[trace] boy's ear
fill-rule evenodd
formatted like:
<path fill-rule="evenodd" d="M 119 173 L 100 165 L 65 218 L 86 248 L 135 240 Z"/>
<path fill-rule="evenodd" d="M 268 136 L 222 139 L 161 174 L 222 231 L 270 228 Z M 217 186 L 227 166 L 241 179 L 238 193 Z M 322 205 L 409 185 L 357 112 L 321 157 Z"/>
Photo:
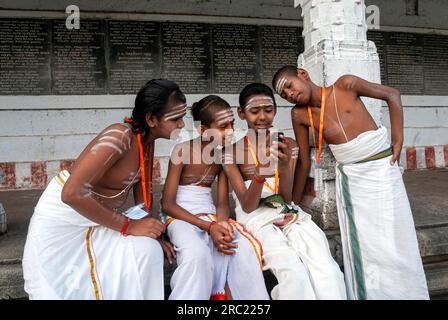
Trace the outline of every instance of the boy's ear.
<path fill-rule="evenodd" d="M 237 109 L 237 111 L 238 115 L 241 120 L 245 120 L 245 115 L 244 110 L 243 108 L 239 106 Z"/>
<path fill-rule="evenodd" d="M 202 136 L 207 129 L 207 127 L 201 124 L 198 126 L 198 130 L 201 136 Z"/>
<path fill-rule="evenodd" d="M 307 71 L 305 69 L 299 68 L 297 70 L 297 75 L 300 79 L 301 78 L 305 80 L 308 80 L 309 79 L 309 75 Z"/>
<path fill-rule="evenodd" d="M 152 128 L 157 127 L 158 123 L 158 119 L 151 113 L 147 113 L 145 117 L 147 123 L 150 128 Z"/>

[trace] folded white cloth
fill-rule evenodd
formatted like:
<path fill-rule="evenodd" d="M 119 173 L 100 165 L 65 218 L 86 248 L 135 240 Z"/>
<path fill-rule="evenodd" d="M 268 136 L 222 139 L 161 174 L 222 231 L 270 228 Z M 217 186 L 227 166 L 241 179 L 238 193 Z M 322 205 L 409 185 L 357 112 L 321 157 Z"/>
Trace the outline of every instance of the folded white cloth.
<path fill-rule="evenodd" d="M 349 299 L 429 299 L 425 276 L 419 251 L 414 223 L 410 206 L 400 170 L 397 164 L 390 165 L 391 156 L 382 152 L 390 147 L 387 131 L 383 126 L 375 130 L 365 132 L 349 142 L 337 145 L 329 145 L 336 159 L 336 199 L 343 250 L 345 279 Z M 376 160 L 372 160 L 373 155 Z"/>

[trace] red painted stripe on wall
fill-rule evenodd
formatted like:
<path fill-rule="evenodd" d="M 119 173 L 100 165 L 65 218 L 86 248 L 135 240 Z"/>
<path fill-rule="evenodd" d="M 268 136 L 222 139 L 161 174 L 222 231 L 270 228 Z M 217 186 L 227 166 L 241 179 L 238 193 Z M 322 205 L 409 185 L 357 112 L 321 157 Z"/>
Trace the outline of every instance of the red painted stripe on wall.
<path fill-rule="evenodd" d="M 12 189 L 16 187 L 16 186 L 15 163 L 0 163 L 0 189 Z"/>
<path fill-rule="evenodd" d="M 435 151 L 434 147 L 425 147 L 425 154 L 426 168 L 429 169 L 434 169 L 436 168 Z"/>
<path fill-rule="evenodd" d="M 406 153 L 407 169 L 412 170 L 416 169 L 417 168 L 416 155 L 416 151 L 415 147 L 410 147 L 406 149 Z"/>
<path fill-rule="evenodd" d="M 31 163 L 31 184 L 33 188 L 45 188 L 47 184 L 48 177 L 47 176 L 47 167 L 45 162 L 34 162 L 36 163 Z"/>

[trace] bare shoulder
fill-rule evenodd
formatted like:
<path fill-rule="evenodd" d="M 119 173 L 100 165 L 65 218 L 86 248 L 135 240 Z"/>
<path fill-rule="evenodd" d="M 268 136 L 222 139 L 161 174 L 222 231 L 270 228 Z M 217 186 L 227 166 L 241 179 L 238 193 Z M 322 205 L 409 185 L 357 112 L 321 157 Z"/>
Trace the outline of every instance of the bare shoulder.
<path fill-rule="evenodd" d="M 354 75 L 346 74 L 337 79 L 337 80 L 334 84 L 338 89 L 351 90 L 353 89 L 356 83 L 360 78 Z"/>
<path fill-rule="evenodd" d="M 293 124 L 293 125 L 297 125 L 302 124 L 303 120 L 301 120 L 307 117 L 307 114 L 305 108 L 297 107 L 293 107 L 291 110 L 291 117 Z"/>
<path fill-rule="evenodd" d="M 92 139 L 93 145 L 91 142 L 90 146 L 92 146 L 92 150 L 95 151 L 100 148 L 106 148 L 113 149 L 121 154 L 131 149 L 132 137 L 132 131 L 130 127 L 124 124 L 120 123 L 116 123 L 110 125 L 101 131 L 93 141 Z"/>
<path fill-rule="evenodd" d="M 130 136 L 132 132 L 131 128 L 127 125 L 122 123 L 114 123 L 105 128 L 105 129 L 100 133 L 104 135 L 105 134 L 112 133 L 110 134 L 116 133 L 121 134 L 125 134 Z"/>

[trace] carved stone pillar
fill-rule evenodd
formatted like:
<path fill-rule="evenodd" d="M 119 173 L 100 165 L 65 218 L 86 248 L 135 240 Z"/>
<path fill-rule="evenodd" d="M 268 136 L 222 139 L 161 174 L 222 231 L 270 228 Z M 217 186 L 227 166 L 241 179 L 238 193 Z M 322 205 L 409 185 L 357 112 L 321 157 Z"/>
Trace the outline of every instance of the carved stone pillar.
<path fill-rule="evenodd" d="M 380 64 L 375 44 L 367 39 L 366 8 L 364 0 L 299 0 L 302 10 L 305 51 L 298 57 L 298 67 L 302 67 L 308 71 L 312 80 L 318 85 L 330 86 L 341 76 L 345 74 L 352 74 L 373 82 L 380 83 Z M 311 171 L 303 204 L 304 209 L 311 212 L 314 218 L 321 227 L 326 230 L 333 230 L 338 228 L 335 197 L 335 160 L 328 147 L 325 145 L 321 165 L 323 173 L 318 181 L 314 179 L 314 171 Z M 380 124 L 381 108 L 381 101 L 363 98 L 364 103 L 378 125 Z M 314 150 L 310 151 L 314 162 Z"/>

